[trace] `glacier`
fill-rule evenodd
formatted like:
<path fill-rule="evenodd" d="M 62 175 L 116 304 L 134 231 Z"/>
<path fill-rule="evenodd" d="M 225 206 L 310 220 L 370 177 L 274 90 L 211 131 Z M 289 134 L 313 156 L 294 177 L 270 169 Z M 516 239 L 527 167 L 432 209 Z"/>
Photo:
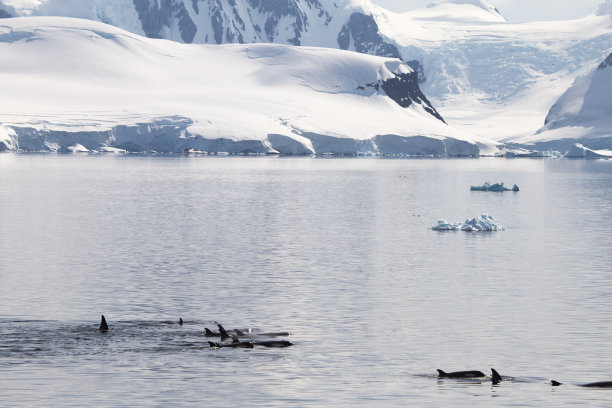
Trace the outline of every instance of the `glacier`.
<path fill-rule="evenodd" d="M 378 57 L 342 50 L 272 44 L 220 45 L 182 44 L 167 40 L 146 38 L 106 24 L 82 19 L 58 17 L 21 17 L 0 20 L 0 105 L 0 150 L 75 152 L 91 151 L 164 152 L 202 151 L 212 153 L 251 154 L 318 154 L 436 156 L 478 156 L 484 143 L 444 123 L 408 78 L 417 74 L 399 59 Z"/>

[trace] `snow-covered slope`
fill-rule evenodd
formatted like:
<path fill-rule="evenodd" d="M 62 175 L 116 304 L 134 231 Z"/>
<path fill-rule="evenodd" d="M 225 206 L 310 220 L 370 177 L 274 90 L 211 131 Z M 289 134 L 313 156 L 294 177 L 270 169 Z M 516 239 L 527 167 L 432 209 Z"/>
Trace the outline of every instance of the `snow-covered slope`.
<path fill-rule="evenodd" d="M 535 136 L 518 138 L 513 142 L 532 146 L 538 149 L 555 149 L 563 152 L 572 150 L 576 142 L 592 150 L 606 149 L 611 151 L 612 143 L 612 52 L 591 74 L 579 80 L 562 95 L 550 110 L 544 125 Z"/>
<path fill-rule="evenodd" d="M 420 92 L 413 87 L 415 73 L 402 61 L 339 50 L 279 45 L 193 45 L 142 37 L 108 25 L 81 19 L 49 17 L 27 17 L 0 20 L 0 126 L 0 150 L 95 150 L 117 148 L 132 151 L 182 151 L 190 148 L 212 152 L 253 153 L 418 154 L 478 155 L 479 147 L 473 140 L 439 120 Z"/>
<path fill-rule="evenodd" d="M 612 15 L 601 8 L 600 12 L 577 20 L 553 22 L 512 23 L 481 7 L 453 2 L 400 14 L 379 10 L 375 17 L 385 38 L 392 38 L 404 60 L 420 60 L 427 80 L 420 86 L 449 123 L 479 135 L 499 140 L 520 135 L 533 135 L 542 125 L 550 106 L 579 76 L 584 75 L 612 49 Z"/>

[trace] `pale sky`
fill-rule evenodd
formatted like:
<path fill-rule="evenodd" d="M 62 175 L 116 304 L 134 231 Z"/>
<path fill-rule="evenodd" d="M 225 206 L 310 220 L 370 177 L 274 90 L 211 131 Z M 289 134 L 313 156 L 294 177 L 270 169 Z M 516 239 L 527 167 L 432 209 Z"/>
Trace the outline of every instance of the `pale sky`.
<path fill-rule="evenodd" d="M 516 22 L 550 20 L 564 20 L 582 17 L 596 10 L 598 5 L 605 1 L 603 0 L 485 0 L 490 4 L 498 9 L 507 20 Z M 390 10 L 400 12 L 424 6 L 432 2 L 432 0 L 370 0 Z"/>

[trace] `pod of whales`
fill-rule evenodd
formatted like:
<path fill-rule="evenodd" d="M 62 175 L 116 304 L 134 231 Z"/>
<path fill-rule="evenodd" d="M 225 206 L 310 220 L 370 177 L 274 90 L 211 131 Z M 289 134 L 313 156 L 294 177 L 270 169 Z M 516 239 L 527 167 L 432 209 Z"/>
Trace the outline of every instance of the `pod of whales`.
<path fill-rule="evenodd" d="M 205 328 L 205 337 L 220 337 L 224 339 L 230 338 L 231 336 L 242 337 L 251 337 L 255 336 L 262 337 L 287 337 L 292 334 L 288 332 L 270 332 L 254 333 L 249 330 L 251 329 L 237 329 L 227 330 L 221 325 L 217 323 L 218 331 L 214 332 L 208 328 Z"/>
<path fill-rule="evenodd" d="M 257 340 L 257 336 L 268 337 L 287 336 L 291 334 L 287 332 L 269 333 L 251 333 L 249 328 L 249 333 L 245 334 L 243 330 L 236 329 L 230 330 L 226 330 L 221 324 L 217 324 L 219 332 L 214 332 L 205 327 L 205 337 L 220 337 L 221 343 L 209 341 L 207 343 L 212 348 L 254 348 L 254 346 L 259 346 L 271 348 L 277 348 L 288 347 L 294 345 L 290 341 L 284 340 Z M 98 330 L 102 333 L 109 331 L 109 327 L 107 323 L 104 315 L 102 315 L 100 325 Z M 178 322 L 174 321 L 164 321 L 161 323 L 170 324 L 177 324 L 181 326 L 185 323 L 180 316 Z M 249 341 L 240 341 L 238 337 L 250 337 Z M 233 340 L 228 343 L 222 342 L 230 338 Z"/>
<path fill-rule="evenodd" d="M 229 343 L 220 343 L 208 341 L 209 347 L 220 348 L 226 347 L 233 348 L 253 348 L 253 346 L 259 346 L 271 348 L 277 348 L 288 347 L 294 345 L 290 341 L 284 340 L 257 340 L 252 338 L 259 337 L 273 337 L 288 336 L 291 334 L 287 332 L 255 333 L 245 333 L 246 330 L 232 329 L 234 330 L 226 330 L 221 324 L 217 324 L 218 328 L 218 332 L 214 332 L 208 328 L 205 328 L 205 337 L 220 337 L 222 341 L 231 338 L 233 342 Z M 246 337 L 253 339 L 249 341 L 240 341 L 239 338 L 244 338 Z"/>

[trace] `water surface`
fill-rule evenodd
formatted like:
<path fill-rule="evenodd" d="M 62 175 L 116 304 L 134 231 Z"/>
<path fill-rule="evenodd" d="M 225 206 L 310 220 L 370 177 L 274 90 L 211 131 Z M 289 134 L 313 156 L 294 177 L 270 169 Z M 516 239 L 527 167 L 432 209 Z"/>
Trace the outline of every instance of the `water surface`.
<path fill-rule="evenodd" d="M 610 406 L 611 391 L 584 389 L 571 384 L 612 379 L 612 253 L 612 161 L 470 159 L 412 160 L 337 158 L 27 155 L 1 154 L 0 163 L 0 401 L 8 406 L 458 406 Z M 227 327 L 292 332 L 293 347 L 282 349 L 209 349 L 202 330 L 218 321 Z M 493 233 L 435 232 L 430 229 L 440 217 L 457 223 L 485 212 L 501 220 L 506 230 Z M 512 379 L 494 387 L 488 382 L 437 381 L 436 369 L 489 371 L 491 366 Z M 468 188 L 486 181 L 520 185 L 520 193 L 471 192 Z M 100 314 L 105 313 L 112 331 L 102 335 L 97 330 Z M 548 385 L 551 378 L 566 383 L 557 389 Z M 170 324 L 181 316 L 186 325 Z"/>

